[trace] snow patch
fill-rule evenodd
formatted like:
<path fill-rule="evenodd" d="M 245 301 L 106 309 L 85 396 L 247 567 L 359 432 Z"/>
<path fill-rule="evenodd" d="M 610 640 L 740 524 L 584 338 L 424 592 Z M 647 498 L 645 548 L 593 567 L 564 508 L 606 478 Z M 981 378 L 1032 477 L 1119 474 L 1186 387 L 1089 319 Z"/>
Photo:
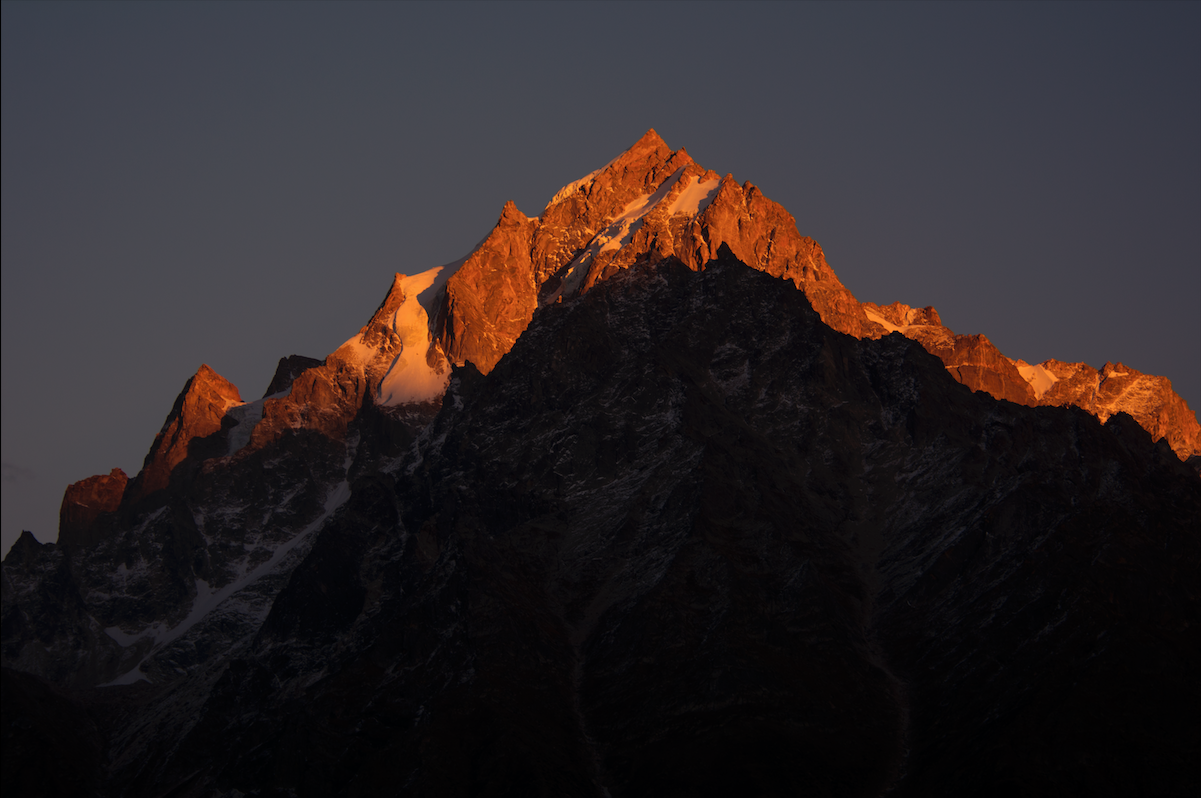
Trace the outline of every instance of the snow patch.
<path fill-rule="evenodd" d="M 1036 398 L 1042 398 L 1058 380 L 1058 377 L 1042 365 L 1030 365 L 1021 360 L 1012 361 L 1022 377 L 1032 388 Z"/>
<path fill-rule="evenodd" d="M 696 177 L 690 176 L 688 183 L 669 207 L 669 216 L 684 214 L 694 218 L 710 204 L 715 197 L 721 181 L 717 178 L 700 183 Z"/>
<path fill-rule="evenodd" d="M 450 372 L 440 355 L 434 356 L 439 368 L 432 368 L 428 363 L 430 351 L 434 345 L 432 323 L 438 298 L 445 288 L 446 282 L 466 262 L 467 255 L 457 261 L 410 276 L 400 276 L 398 286 L 406 298 L 389 318 L 380 320 L 394 331 L 401 341 L 400 351 L 395 354 L 377 389 L 375 400 L 377 405 L 392 406 L 435 399 L 445 392 Z M 378 348 L 365 343 L 361 332 L 344 343 L 338 350 L 343 356 L 365 368 L 383 354 Z"/>
<path fill-rule="evenodd" d="M 430 322 L 433 315 L 433 300 L 439 288 L 443 287 L 451 272 L 447 267 L 438 267 L 400 281 L 406 298 L 393 316 L 392 328 L 401 337 L 402 347 L 380 384 L 376 403 L 387 406 L 432 399 L 444 393 L 449 379 L 449 369 L 444 366 L 436 371 L 428 365 L 427 357 L 434 340 Z"/>
<path fill-rule="evenodd" d="M 547 204 L 547 208 L 570 196 L 583 186 L 591 182 L 604 168 L 593 171 L 581 178 L 566 185 L 557 192 Z"/>
<path fill-rule="evenodd" d="M 145 681 L 149 682 L 150 680 L 147 674 L 140 670 L 141 661 L 139 665 L 116 679 L 112 681 L 98 686 L 102 687 L 130 685 L 140 681 Z"/>
<path fill-rule="evenodd" d="M 625 207 L 622 212 L 610 225 L 605 231 L 597 235 L 593 242 L 599 244 L 599 252 L 618 250 L 628 242 L 632 234 L 631 229 L 634 224 L 642 219 L 654 204 L 650 202 L 653 195 L 640 195 Z"/>
<path fill-rule="evenodd" d="M 894 325 L 882 316 L 866 307 L 863 308 L 865 314 L 869 320 L 877 323 L 884 327 L 889 333 L 896 332 L 903 332 L 903 328 Z"/>
<path fill-rule="evenodd" d="M 599 169 L 593 171 L 581 178 L 566 185 L 558 191 L 547 205 L 547 208 L 566 198 L 583 186 L 591 182 L 600 174 L 606 170 L 625 153 L 616 156 Z"/>

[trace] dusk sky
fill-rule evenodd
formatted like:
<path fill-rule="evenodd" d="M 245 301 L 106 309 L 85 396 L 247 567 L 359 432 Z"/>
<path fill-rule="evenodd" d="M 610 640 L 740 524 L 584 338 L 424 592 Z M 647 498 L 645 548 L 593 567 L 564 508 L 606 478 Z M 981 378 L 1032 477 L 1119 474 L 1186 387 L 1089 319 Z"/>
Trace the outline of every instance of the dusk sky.
<path fill-rule="evenodd" d="M 119 466 L 133 477 L 185 381 L 205 362 L 254 400 L 263 394 L 280 356 L 324 357 L 360 329 L 384 295 L 395 272 L 418 273 L 466 254 L 494 225 L 507 199 L 533 217 L 560 187 L 605 164 L 652 127 L 707 168 L 751 182 L 791 212 L 857 299 L 933 306 L 956 333 L 985 333 L 1009 358 L 1122 363 L 1168 379 L 1196 412 L 1201 401 L 1201 3 L 921 4 L 841 4 L 501 4 L 4 3 L 2 12 L 3 552 L 24 527 L 43 542 L 57 538 L 57 511 L 66 484 Z"/>

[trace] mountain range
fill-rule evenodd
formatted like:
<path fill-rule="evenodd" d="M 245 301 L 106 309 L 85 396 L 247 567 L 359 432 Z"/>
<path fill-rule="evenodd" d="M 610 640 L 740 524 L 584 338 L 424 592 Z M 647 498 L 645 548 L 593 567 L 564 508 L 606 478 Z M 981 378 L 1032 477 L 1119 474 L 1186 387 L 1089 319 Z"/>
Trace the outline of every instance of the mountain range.
<path fill-rule="evenodd" d="M 412 276 L 399 274 L 361 332 L 323 359 L 283 357 L 262 398 L 251 401 L 205 365 L 184 386 L 137 475 L 100 474 L 66 488 L 56 544 L 23 533 L 3 562 L 4 787 L 22 794 L 121 795 L 886 795 L 1193 795 L 1201 734 L 1197 663 L 1201 424 L 1167 380 L 1120 365 L 1009 360 L 985 336 L 952 333 L 933 308 L 857 301 L 787 211 L 751 185 L 705 169 L 651 131 L 606 166 L 562 188 L 536 218 L 507 203 L 492 231 L 463 259 Z"/>

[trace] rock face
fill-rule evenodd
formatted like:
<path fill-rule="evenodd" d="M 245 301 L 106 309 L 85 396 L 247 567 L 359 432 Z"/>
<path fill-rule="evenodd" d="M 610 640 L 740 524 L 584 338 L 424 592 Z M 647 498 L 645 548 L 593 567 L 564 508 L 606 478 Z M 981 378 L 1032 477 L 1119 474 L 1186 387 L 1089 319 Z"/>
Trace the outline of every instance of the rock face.
<path fill-rule="evenodd" d="M 926 350 L 938 357 L 956 380 L 974 390 L 983 391 L 996 398 L 1030 406 L 1036 404 L 1033 390 L 1013 363 L 1008 359 L 983 335 L 958 335 L 943 325 L 934 307 L 916 309 L 898 302 L 882 307 L 869 302 L 863 305 L 867 317 L 881 326 L 888 332 L 898 332 L 921 343 Z"/>
<path fill-rule="evenodd" d="M 486 375 L 525 330 L 537 306 L 585 292 L 632 263 L 674 256 L 697 270 L 725 245 L 747 265 L 794 281 L 830 326 L 857 336 L 871 335 L 873 329 L 855 300 L 830 269 L 818 244 L 800 235 L 792 216 L 749 183 L 739 184 L 728 174 L 724 179 L 696 164 L 683 148 L 674 151 L 651 129 L 632 147 L 603 168 L 561 189 L 537 218 L 528 218 L 509 202 L 495 228 L 447 282 L 434 335 L 447 358 L 457 366 L 470 362 Z"/>
<path fill-rule="evenodd" d="M 867 301 L 862 306 L 869 320 L 889 332 L 898 332 L 918 342 L 941 360 L 955 379 L 968 387 L 1008 401 L 1029 406 L 1075 406 L 1090 412 L 1103 422 L 1116 413 L 1126 412 L 1156 440 L 1165 439 L 1183 461 L 1201 452 L 1201 425 L 1185 401 L 1173 391 L 1168 378 L 1143 374 L 1121 365 L 1107 364 L 1099 371 L 1083 363 L 1064 363 L 1053 359 L 1034 366 L 1020 360 L 1007 359 L 984 335 L 958 335 L 943 325 L 934 307 L 914 308 L 898 302 L 883 307 Z"/>
<path fill-rule="evenodd" d="M 109 475 L 97 475 L 75 483 L 68 487 L 64 495 L 60 511 L 58 545 L 67 547 L 92 545 L 97 541 L 96 535 L 102 535 L 107 524 L 100 519 L 110 520 L 119 507 L 129 480 L 126 474 L 119 468 L 114 468 Z"/>
<path fill-rule="evenodd" d="M 529 219 L 510 201 L 505 205 L 496 227 L 447 282 L 439 328 L 436 332 L 441 349 L 450 361 L 459 364 L 471 362 L 484 372 L 489 371 L 510 348 L 527 326 L 537 305 L 537 286 L 533 280 L 530 253 L 532 233 L 537 223 Z"/>
<path fill-rule="evenodd" d="M 290 390 L 295 378 L 308 369 L 321 366 L 323 361 L 299 355 L 292 355 L 280 359 L 275 373 L 267 389 L 264 393 L 264 398 Z"/>
<path fill-rule="evenodd" d="M 193 447 L 206 453 L 219 451 L 225 444 L 222 438 L 223 424 L 228 410 L 242 403 L 238 389 L 207 366 L 203 365 L 186 384 L 154 442 L 132 490 L 139 498 L 167 488 L 173 471 L 188 458 Z M 193 454 L 191 462 L 206 459 Z"/>
<path fill-rule="evenodd" d="M 1026 379 L 1032 367 L 1008 359 L 983 334 L 958 335 L 943 325 L 935 309 L 859 302 L 834 274 L 817 242 L 800 234 L 793 216 L 753 186 L 702 168 L 683 148 L 674 151 L 652 130 L 606 166 L 560 189 L 538 217 L 528 217 L 509 201 L 494 228 L 472 252 L 460 260 L 413 276 L 399 275 L 371 321 L 323 364 L 310 361 L 289 365 L 280 385 L 309 369 L 303 396 L 268 399 L 262 410 L 262 437 L 296 425 L 336 436 L 345 434 L 349 411 L 367 401 L 380 408 L 439 402 L 453 366 L 470 363 L 486 375 L 522 335 L 538 307 L 579 296 L 632 264 L 675 258 L 697 271 L 725 246 L 745 265 L 794 282 L 829 326 L 859 338 L 875 338 L 895 331 L 920 342 L 965 386 L 1021 405 L 1072 404 L 1109 417 L 1087 394 L 1060 391 L 1043 402 L 1041 389 Z M 1131 413 L 1154 436 L 1167 439 L 1182 460 L 1201 452 L 1195 415 L 1162 377 L 1136 390 L 1131 398 L 1114 398 L 1113 409 Z M 1050 372 L 1043 368 L 1037 376 L 1045 382 Z M 268 395 L 281 390 L 274 379 Z M 327 412 L 331 402 L 343 410 Z"/>
<path fill-rule="evenodd" d="M 1201 428 L 1195 415 L 1180 396 L 1173 391 L 1170 381 L 1164 377 L 1144 374 L 1120 364 L 1106 363 L 1100 371 L 1082 363 L 1065 363 L 1049 359 L 1039 365 L 1056 379 L 1039 399 L 1040 404 L 1056 406 L 1077 406 L 1093 412 L 1102 422 L 1119 412 L 1128 414 L 1157 440 L 1164 438 L 1183 459 L 1201 452 Z"/>
<path fill-rule="evenodd" d="M 188 459 L 193 446 L 204 451 L 219 451 L 226 444 L 221 438 L 222 424 L 229 409 L 242 403 L 237 387 L 206 365 L 202 366 L 185 386 L 156 438 L 133 488 L 139 496 L 152 494 L 167 487 L 176 466 Z M 192 455 L 191 461 L 204 458 Z"/>
<path fill-rule="evenodd" d="M 72 485 L 64 496 L 59 545 L 41 546 L 28 535 L 5 561 L 3 650 L 5 665 L 37 674 L 60 686 L 75 688 L 152 679 L 205 665 L 214 647 L 235 646 L 257 628 L 289 571 L 307 549 L 315 525 L 346 497 L 346 480 L 364 436 L 371 440 L 361 449 L 379 457 L 411 442 L 413 419 L 362 410 L 367 376 L 362 365 L 337 353 L 294 376 L 290 387 L 279 373 L 310 361 L 293 356 L 282 361 L 275 379 L 287 394 L 243 404 L 235 387 L 204 365 L 184 386 L 137 476 L 129 481 L 119 470 Z M 435 410 L 417 408 L 416 419 L 428 419 Z M 221 607 L 208 613 L 209 602 Z"/>
<path fill-rule="evenodd" d="M 787 213 L 750 186 L 704 170 L 651 132 L 606 167 L 562 189 L 536 219 L 507 204 L 494 231 L 464 259 L 414 275 L 398 274 L 366 326 L 325 359 L 283 358 L 264 398 L 249 403 L 205 365 L 188 381 L 134 479 L 117 471 L 68 488 L 57 546 L 24 533 L 3 562 L 4 787 L 67 795 L 581 795 L 1185 795 L 1194 792 L 1199 702 L 1189 665 L 1201 620 L 1193 583 L 1201 561 L 1201 479 L 1176 454 L 1197 443 L 1197 422 L 1166 381 L 1117 366 L 1008 361 L 982 336 L 954 335 L 933 310 L 857 303 Z M 52 756 L 76 750 L 73 767 L 53 771 Z"/>

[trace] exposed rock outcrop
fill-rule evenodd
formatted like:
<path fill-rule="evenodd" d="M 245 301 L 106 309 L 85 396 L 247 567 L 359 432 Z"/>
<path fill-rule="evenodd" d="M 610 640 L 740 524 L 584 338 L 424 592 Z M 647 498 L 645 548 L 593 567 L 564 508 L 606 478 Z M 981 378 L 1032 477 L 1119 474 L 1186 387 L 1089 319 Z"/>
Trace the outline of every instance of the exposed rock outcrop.
<path fill-rule="evenodd" d="M 448 281 L 433 334 L 448 359 L 458 366 L 470 361 L 486 375 L 519 337 L 539 305 L 584 293 L 631 264 L 674 256 L 698 270 L 725 246 L 750 266 L 793 281 L 808 297 L 825 322 L 841 331 L 862 337 L 878 329 L 867 321 L 857 301 L 835 276 L 816 242 L 799 234 L 794 218 L 750 183 L 738 184 L 730 174 L 722 178 L 698 165 L 684 149 L 673 150 L 651 129 L 633 146 L 604 167 L 560 190 L 537 218 L 528 218 L 508 202 L 495 228 Z"/>
<path fill-rule="evenodd" d="M 115 468 L 107 475 L 97 475 L 75 483 L 66 489 L 61 506 L 57 545 L 64 547 L 89 546 L 96 542 L 119 508 L 129 479 L 121 469 Z"/>
<path fill-rule="evenodd" d="M 1201 425 L 1185 401 L 1172 389 L 1170 380 L 1161 376 L 1147 375 L 1121 364 L 1106 363 L 1100 371 L 1082 363 L 1064 363 L 1053 359 L 1039 364 L 1041 368 L 1055 377 L 1055 381 L 1039 400 L 1039 404 L 1054 406 L 1079 406 L 1094 414 L 1103 422 L 1116 413 L 1127 413 L 1156 440 L 1165 439 L 1183 460 L 1201 452 Z"/>
<path fill-rule="evenodd" d="M 984 391 L 998 399 L 1002 399 L 1029 406 L 1036 404 L 1034 392 L 1013 363 L 1008 359 L 983 335 L 959 335 L 944 326 L 934 307 L 912 308 L 899 302 L 883 307 L 867 301 L 863 307 L 868 318 L 881 326 L 888 332 L 898 332 L 921 343 L 926 350 L 938 357 L 956 380 L 974 390 Z"/>
<path fill-rule="evenodd" d="M 173 470 L 191 456 L 191 462 L 199 462 L 223 451 L 226 444 L 221 435 L 227 412 L 242 402 L 238 389 L 206 365 L 202 365 L 193 377 L 189 379 L 176 401 L 162 429 L 155 439 L 132 489 L 137 497 L 147 496 L 168 487 Z"/>
<path fill-rule="evenodd" d="M 322 365 L 324 361 L 299 355 L 292 355 L 280 359 L 275 372 L 269 385 L 264 394 L 264 398 L 287 391 L 298 376 L 304 371 Z"/>
<path fill-rule="evenodd" d="M 537 222 L 529 219 L 510 201 L 504 207 L 497 225 L 448 280 L 439 317 L 440 328 L 434 331 L 441 350 L 450 361 L 458 365 L 469 361 L 486 374 L 508 351 L 527 326 L 537 305 L 538 287 L 534 279 L 531 257 L 532 241 Z"/>
<path fill-rule="evenodd" d="M 866 301 L 862 306 L 869 320 L 889 332 L 898 332 L 921 343 L 926 350 L 939 357 L 956 380 L 974 390 L 982 390 L 997 398 L 1029 406 L 1076 406 L 1106 421 L 1113 413 L 1126 412 L 1156 440 L 1165 439 L 1183 461 L 1201 451 L 1201 425 L 1185 401 L 1173 391 L 1168 378 L 1143 374 L 1120 364 L 1107 364 L 1099 371 L 1086 364 L 1048 360 L 1036 365 L 1007 358 L 983 335 L 958 335 L 945 326 L 934 307 L 916 308 L 897 302 L 884 307 Z"/>

